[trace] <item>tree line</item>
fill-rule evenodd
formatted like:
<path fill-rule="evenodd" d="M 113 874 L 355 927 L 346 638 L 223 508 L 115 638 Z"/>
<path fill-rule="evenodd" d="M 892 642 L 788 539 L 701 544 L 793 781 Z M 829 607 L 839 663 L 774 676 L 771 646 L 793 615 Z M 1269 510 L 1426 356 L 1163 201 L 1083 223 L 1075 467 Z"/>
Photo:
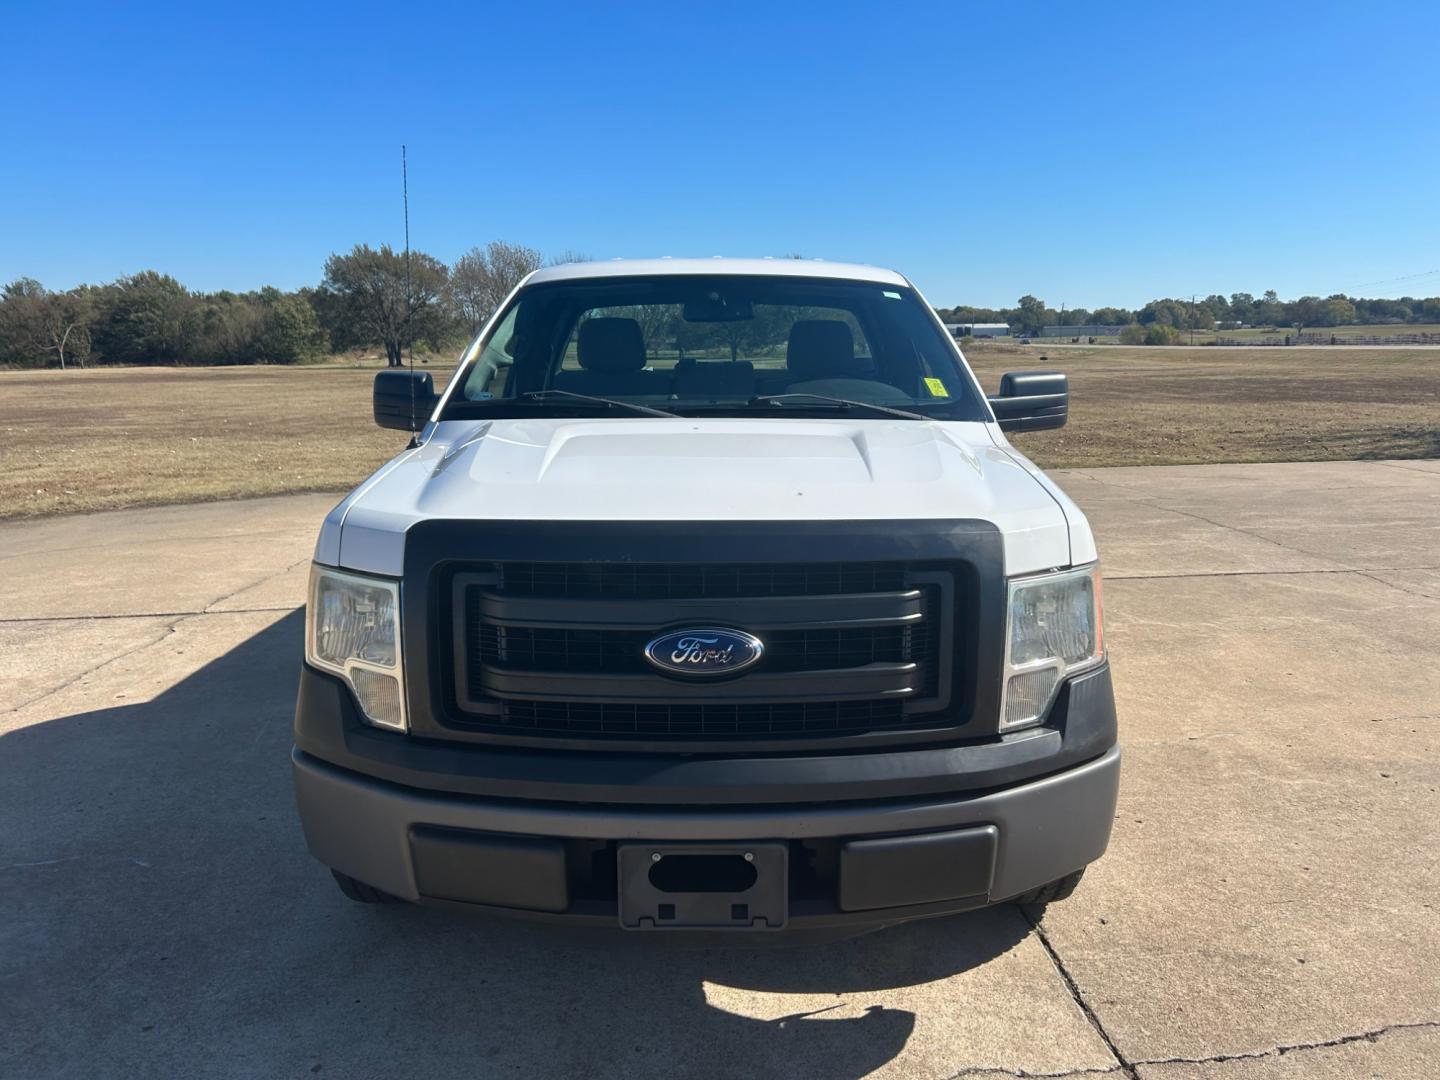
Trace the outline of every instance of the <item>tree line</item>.
<path fill-rule="evenodd" d="M 52 292 L 32 278 L 19 278 L 0 289 L 0 366 L 64 366 L 101 364 L 291 364 L 350 349 L 383 348 L 392 367 L 402 364 L 405 349 L 454 347 L 474 335 L 520 280 L 547 261 L 534 249 L 500 240 L 467 252 L 452 265 L 428 254 L 362 244 L 326 260 L 320 284 L 288 292 L 271 287 L 245 292 L 192 292 L 171 276 L 149 269 L 108 283 Z M 1248 325 L 1295 328 L 1440 322 L 1440 297 L 1362 298 L 1337 294 L 1282 301 L 1272 289 L 1257 297 L 1247 293 L 1153 300 L 1138 310 L 1115 307 L 1054 309 L 1032 294 L 1021 297 L 1014 308 L 951 307 L 938 310 L 947 322 L 1007 322 L 1016 334 L 1036 335 L 1044 326 L 1120 325 L 1122 341 L 1165 345 L 1179 339 L 1181 332 Z M 550 263 L 581 261 L 585 257 L 565 252 Z M 749 332 L 738 324 L 727 331 L 731 336 Z"/>
<path fill-rule="evenodd" d="M 998 309 L 961 306 L 938 311 L 947 322 L 1008 322 L 1013 333 L 1035 335 L 1045 326 L 1077 326 L 1100 325 L 1130 328 L 1129 338 L 1155 338 L 1149 344 L 1178 340 L 1178 331 L 1226 329 L 1241 326 L 1261 326 L 1297 329 L 1346 325 L 1384 325 L 1440 322 L 1440 297 L 1387 299 L 1352 297 L 1336 293 L 1327 297 L 1307 296 L 1283 302 L 1273 289 L 1257 298 L 1250 293 L 1212 294 L 1203 298 L 1159 298 L 1136 310 L 1106 306 L 1092 310 L 1081 308 L 1055 310 L 1033 295 L 1022 296 L 1015 307 Z M 1177 332 L 1173 337 L 1165 332 L 1167 328 Z"/>
<path fill-rule="evenodd" d="M 170 275 L 147 270 L 101 285 L 82 285 L 66 291 L 51 291 L 32 278 L 20 278 L 0 288 L 0 365 L 68 367 L 107 364 L 293 364 L 333 352 L 383 347 L 392 366 L 402 364 L 404 350 L 418 346 L 435 350 L 455 346 L 472 336 L 522 278 L 545 262 L 538 250 L 498 240 L 466 253 L 451 266 L 428 254 L 362 244 L 326 260 L 320 285 L 287 292 L 271 287 L 245 293 L 191 291 Z M 567 253 L 551 262 L 577 261 L 584 257 Z"/>

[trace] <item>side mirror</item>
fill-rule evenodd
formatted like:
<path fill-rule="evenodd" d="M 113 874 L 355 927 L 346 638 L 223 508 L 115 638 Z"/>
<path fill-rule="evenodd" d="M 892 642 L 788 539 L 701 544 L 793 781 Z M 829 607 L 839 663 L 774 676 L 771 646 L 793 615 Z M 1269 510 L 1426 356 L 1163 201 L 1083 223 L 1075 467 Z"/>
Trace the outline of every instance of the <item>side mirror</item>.
<path fill-rule="evenodd" d="M 373 387 L 373 410 L 375 422 L 381 427 L 407 431 L 418 431 L 428 420 L 438 401 L 430 372 L 415 372 L 405 369 L 390 369 L 377 373 Z"/>
<path fill-rule="evenodd" d="M 1030 431 L 1064 427 L 1068 417 L 1068 380 L 1065 374 L 1057 372 L 1022 371 L 1006 373 L 1002 376 L 999 395 L 987 398 L 1002 431 Z"/>

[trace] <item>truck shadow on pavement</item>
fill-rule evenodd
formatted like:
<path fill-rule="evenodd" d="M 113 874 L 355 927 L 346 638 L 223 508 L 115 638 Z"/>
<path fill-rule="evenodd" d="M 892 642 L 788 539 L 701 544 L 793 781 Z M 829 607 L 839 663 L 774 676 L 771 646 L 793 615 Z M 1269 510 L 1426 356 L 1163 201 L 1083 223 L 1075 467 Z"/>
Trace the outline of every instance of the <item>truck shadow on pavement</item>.
<path fill-rule="evenodd" d="M 367 908 L 349 903 L 306 852 L 293 809 L 288 753 L 303 622 L 300 611 L 282 618 L 150 701 L 77 714 L 15 730 L 0 740 L 0 847 L 0 1003 L 14 1036 L 0 1050 L 0 1071 L 11 1075 L 290 1076 L 864 1076 L 901 1054 L 917 1025 L 916 1001 L 952 1015 L 991 1005 L 931 984 L 999 958 L 1030 933 L 1026 921 L 1010 907 L 906 926 L 843 942 L 787 948 L 678 948 L 652 936 L 569 932 L 411 907 Z"/>

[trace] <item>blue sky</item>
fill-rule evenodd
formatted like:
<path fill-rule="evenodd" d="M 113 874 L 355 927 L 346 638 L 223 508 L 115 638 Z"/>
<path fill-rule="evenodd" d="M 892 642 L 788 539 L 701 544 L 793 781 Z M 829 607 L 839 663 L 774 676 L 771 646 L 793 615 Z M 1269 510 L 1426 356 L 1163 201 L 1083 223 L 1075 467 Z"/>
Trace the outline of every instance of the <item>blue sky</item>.
<path fill-rule="evenodd" d="M 0 281 L 26 273 L 55 289 L 155 267 L 201 290 L 315 283 L 326 255 L 362 241 L 401 243 L 399 144 L 409 144 L 412 243 L 446 260 L 494 237 L 593 257 L 788 253 L 889 265 L 909 275 L 935 304 L 1009 304 L 1028 291 L 1057 306 L 1137 305 L 1155 296 L 1221 292 L 1440 294 L 1440 247 L 1440 73 L 1424 52 L 1440 39 L 1440 4 L 1276 5 L 769 3 L 580 5 L 543 3 L 352 6 L 51 3 L 8 0 L 3 11 L 8 99 L 0 118 Z"/>

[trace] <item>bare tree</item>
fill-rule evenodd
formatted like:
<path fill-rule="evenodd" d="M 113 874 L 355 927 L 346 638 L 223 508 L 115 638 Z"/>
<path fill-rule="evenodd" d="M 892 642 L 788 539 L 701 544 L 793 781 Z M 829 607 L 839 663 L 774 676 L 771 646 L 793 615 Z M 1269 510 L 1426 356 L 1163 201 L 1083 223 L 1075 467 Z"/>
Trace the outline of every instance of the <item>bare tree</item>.
<path fill-rule="evenodd" d="M 543 261 L 539 252 L 534 249 L 497 240 L 491 242 L 484 248 L 474 247 L 457 261 L 450 273 L 450 294 L 455 307 L 474 335 L 485 323 L 522 279 L 541 266 Z"/>
<path fill-rule="evenodd" d="M 48 350 L 57 354 L 60 368 L 65 369 L 67 354 L 82 366 L 91 349 L 89 325 L 93 310 L 88 297 L 80 289 L 65 293 L 52 293 L 45 296 L 42 311 L 42 324 L 49 343 Z"/>
<path fill-rule="evenodd" d="M 484 253 L 476 247 L 456 261 L 450 272 L 449 291 L 452 305 L 473 336 L 477 333 L 493 309 L 490 303 L 491 289 L 488 262 Z"/>
<path fill-rule="evenodd" d="M 418 338 L 435 337 L 443 330 L 445 314 L 439 301 L 447 289 L 448 272 L 444 264 L 428 254 L 412 252 L 407 256 L 383 244 L 378 250 L 359 244 L 348 255 L 333 255 L 326 261 L 323 288 L 340 297 L 360 336 L 365 340 L 384 343 L 390 367 L 402 366 L 402 349 Z"/>
<path fill-rule="evenodd" d="M 640 326 L 647 353 L 656 357 L 667 338 L 673 338 L 673 327 L 681 318 L 681 306 L 673 304 L 648 304 L 637 306 L 623 314 L 635 319 Z"/>
<path fill-rule="evenodd" d="M 0 360 L 30 364 L 43 363 L 47 353 L 55 355 L 61 368 L 65 368 L 67 358 L 82 362 L 90 351 L 90 325 L 93 315 L 89 289 L 84 287 L 68 292 L 50 292 L 34 279 L 21 278 L 5 286 L 0 292 Z"/>
<path fill-rule="evenodd" d="M 553 266 L 565 265 L 592 261 L 588 254 L 571 249 L 567 249 L 548 259 L 546 265 Z"/>

